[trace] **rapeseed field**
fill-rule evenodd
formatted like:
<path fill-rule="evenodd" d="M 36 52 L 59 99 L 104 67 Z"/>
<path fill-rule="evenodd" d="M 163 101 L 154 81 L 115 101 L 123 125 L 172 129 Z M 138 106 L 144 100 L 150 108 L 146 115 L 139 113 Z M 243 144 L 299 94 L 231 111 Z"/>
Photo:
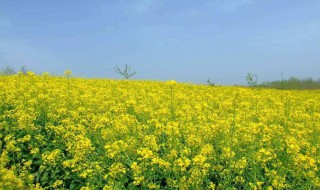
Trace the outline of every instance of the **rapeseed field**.
<path fill-rule="evenodd" d="M 166 82 L 71 78 L 71 72 L 67 70 L 65 77 L 53 77 L 46 73 L 40 76 L 30 72 L 26 75 L 20 74 L 13 76 L 0 76 L 0 189 L 179 189 L 320 189 L 320 90 L 290 91 L 256 88 L 234 87 L 216 87 L 177 83 L 173 81 Z"/>

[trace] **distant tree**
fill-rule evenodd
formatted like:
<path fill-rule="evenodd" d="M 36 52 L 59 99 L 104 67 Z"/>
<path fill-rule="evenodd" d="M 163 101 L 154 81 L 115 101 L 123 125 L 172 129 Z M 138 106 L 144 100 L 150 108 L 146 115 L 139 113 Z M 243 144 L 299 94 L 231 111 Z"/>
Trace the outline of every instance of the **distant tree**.
<path fill-rule="evenodd" d="M 209 78 L 207 80 L 207 84 L 210 86 L 215 86 L 215 84 L 211 82 Z"/>
<path fill-rule="evenodd" d="M 281 80 L 284 80 L 283 73 L 281 71 Z"/>
<path fill-rule="evenodd" d="M 2 69 L 1 74 L 4 75 L 12 75 L 16 74 L 16 72 L 13 67 L 7 66 L 6 67 L 3 71 Z"/>
<path fill-rule="evenodd" d="M 255 75 L 251 73 L 247 73 L 246 79 L 247 81 L 248 86 L 253 87 L 254 87 L 258 86 L 257 81 L 257 75 Z"/>
<path fill-rule="evenodd" d="M 25 66 L 21 66 L 20 72 L 24 73 L 22 74 L 27 74 L 27 70 Z"/>
<path fill-rule="evenodd" d="M 114 68 L 115 72 L 119 73 L 121 75 L 126 79 L 128 79 L 137 73 L 136 72 L 136 71 L 131 72 L 130 70 L 132 69 L 126 64 L 124 69 L 121 69 L 117 66 Z"/>

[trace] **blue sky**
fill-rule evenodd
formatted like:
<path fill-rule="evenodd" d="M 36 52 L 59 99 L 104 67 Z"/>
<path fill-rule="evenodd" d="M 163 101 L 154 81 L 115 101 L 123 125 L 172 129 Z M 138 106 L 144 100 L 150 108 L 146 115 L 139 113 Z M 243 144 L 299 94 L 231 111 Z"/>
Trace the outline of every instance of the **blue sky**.
<path fill-rule="evenodd" d="M 121 78 L 114 70 L 115 66 L 123 67 L 126 63 L 138 72 L 133 79 L 167 80 L 172 79 L 183 82 L 205 83 L 209 77 L 213 83 L 224 84 L 246 84 L 245 75 L 250 72 L 258 75 L 258 81 L 276 80 L 281 78 L 281 74 L 286 78 L 292 75 L 303 78 L 307 77 L 320 78 L 320 0 L 312 0 L 179 0 L 93 0 L 89 1 L 67 0 L 0 0 L 0 68 L 10 65 L 18 69 L 23 65 L 32 70 L 40 73 L 46 71 L 57 74 L 62 74 L 64 70 L 71 69 L 75 76 L 92 77 Z"/>

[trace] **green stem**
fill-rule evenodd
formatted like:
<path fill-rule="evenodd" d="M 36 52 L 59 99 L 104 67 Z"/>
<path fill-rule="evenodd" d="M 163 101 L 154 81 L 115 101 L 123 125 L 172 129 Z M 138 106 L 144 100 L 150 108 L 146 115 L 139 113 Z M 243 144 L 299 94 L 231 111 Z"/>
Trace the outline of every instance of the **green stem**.
<path fill-rule="evenodd" d="M 68 89 L 67 90 L 68 94 L 67 105 L 68 103 L 68 108 L 70 108 L 70 76 L 69 75 L 67 76 L 68 82 Z"/>
<path fill-rule="evenodd" d="M 170 109 L 171 115 L 171 119 L 173 119 L 174 115 L 173 100 L 173 88 L 174 87 L 170 86 L 170 96 L 171 102 Z"/>

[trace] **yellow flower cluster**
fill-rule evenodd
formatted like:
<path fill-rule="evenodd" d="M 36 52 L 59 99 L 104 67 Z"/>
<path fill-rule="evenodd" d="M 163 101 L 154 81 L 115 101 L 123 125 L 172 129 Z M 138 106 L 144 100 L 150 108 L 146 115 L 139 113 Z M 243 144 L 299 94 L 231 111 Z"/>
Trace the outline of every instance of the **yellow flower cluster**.
<path fill-rule="evenodd" d="M 174 81 L 162 82 L 72 78 L 70 70 L 66 70 L 65 76 L 37 75 L 29 71 L 27 75 L 9 76 L 0 76 L 0 189 L 179 189 L 320 189 L 320 91 L 288 91 L 269 89 L 234 87 L 217 87 L 178 83 Z"/>

